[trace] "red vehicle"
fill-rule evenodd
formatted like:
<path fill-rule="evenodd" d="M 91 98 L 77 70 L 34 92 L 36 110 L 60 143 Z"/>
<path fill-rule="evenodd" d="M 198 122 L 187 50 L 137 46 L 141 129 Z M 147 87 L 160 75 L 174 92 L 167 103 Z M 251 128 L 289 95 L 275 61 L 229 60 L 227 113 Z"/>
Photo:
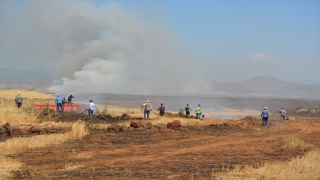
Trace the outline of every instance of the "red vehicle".
<path fill-rule="evenodd" d="M 75 104 L 67 105 L 68 104 L 64 105 L 64 111 L 68 112 L 71 111 L 80 111 L 82 108 L 83 107 L 79 104 Z M 48 104 L 36 104 L 38 105 L 34 105 L 35 109 L 51 109 L 56 110 L 57 108 L 57 106 L 56 105 Z"/>

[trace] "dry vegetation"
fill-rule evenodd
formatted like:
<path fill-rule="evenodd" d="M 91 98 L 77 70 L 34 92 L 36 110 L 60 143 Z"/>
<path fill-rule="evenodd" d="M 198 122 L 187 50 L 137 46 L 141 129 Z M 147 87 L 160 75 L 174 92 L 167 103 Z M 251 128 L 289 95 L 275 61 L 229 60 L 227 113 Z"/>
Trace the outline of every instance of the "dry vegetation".
<path fill-rule="evenodd" d="M 18 161 L 6 157 L 7 155 L 12 154 L 20 153 L 29 148 L 37 148 L 49 146 L 52 146 L 82 138 L 90 133 L 85 122 L 78 121 L 73 124 L 70 132 L 62 134 L 57 134 L 41 135 L 30 137 L 20 137 L 12 138 L 0 143 L 1 154 L 0 155 L 0 179 L 6 179 L 10 177 L 10 171 L 14 170 L 18 170 L 22 164 Z M 7 122 L 17 125 L 22 125 L 28 123 L 38 123 L 41 119 L 37 119 L 38 113 L 33 107 L 33 104 L 40 103 L 49 103 L 53 97 L 52 95 L 46 94 L 30 91 L 20 91 L 25 100 L 24 100 L 22 108 L 18 109 L 15 105 L 14 101 L 14 96 L 19 90 L 1 90 L 0 93 L 1 100 L 0 101 L 0 123 L 1 125 Z M 70 163 L 67 168 L 70 169 Z"/>
<path fill-rule="evenodd" d="M 250 166 L 243 166 L 245 167 L 238 166 L 226 173 L 218 177 L 218 179 L 270 179 L 285 180 L 289 179 L 294 180 L 316 180 L 320 179 L 320 150 L 312 147 L 314 146 L 307 143 L 297 138 L 287 137 L 283 138 L 284 143 L 283 148 L 294 148 L 303 150 L 307 152 L 301 157 L 296 157 L 289 161 L 285 162 L 269 163 L 265 163 L 263 167 L 258 168 L 254 168 Z"/>
<path fill-rule="evenodd" d="M 282 136 L 283 144 L 282 148 L 294 148 L 305 152 L 303 156 L 298 157 L 286 162 L 281 162 L 265 163 L 262 167 L 256 168 L 249 166 L 238 166 L 225 172 L 220 174 L 212 173 L 212 179 L 320 179 L 320 150 L 300 139 L 287 136 Z M 69 133 L 59 134 L 41 135 L 30 137 L 22 137 L 12 138 L 0 143 L 0 179 L 10 179 L 12 170 L 17 171 L 23 165 L 17 159 L 13 160 L 6 156 L 23 152 L 27 149 L 31 149 L 52 146 L 80 139 L 89 134 L 89 128 L 104 130 L 111 124 L 91 124 L 89 127 L 87 123 L 81 121 L 77 121 L 72 125 L 72 129 Z M 38 112 L 34 110 L 33 103 L 47 103 L 53 101 L 53 95 L 21 90 L 22 95 L 25 99 L 21 109 L 17 109 L 13 100 L 15 94 L 20 90 L 0 90 L 0 125 L 8 122 L 15 124 L 39 123 Z M 195 119 L 188 119 L 180 117 L 174 117 L 174 120 L 179 120 L 185 127 L 192 126 L 199 130 L 209 125 L 224 126 L 232 126 L 248 128 L 249 125 L 248 121 L 224 120 L 211 118 L 207 118 L 202 121 Z M 133 117 L 142 117 L 144 112 L 140 109 L 126 108 L 107 106 L 98 112 L 104 114 L 108 113 L 113 116 L 119 116 L 123 113 L 129 114 Z M 151 112 L 151 119 L 153 124 L 167 123 L 172 121 L 173 117 L 159 116 L 157 111 Z M 65 167 L 60 171 L 67 171 L 76 169 L 84 166 L 83 164 L 77 163 L 66 162 Z M 93 154 L 74 153 L 75 158 L 90 158 Z M 129 126 L 130 120 L 124 121 L 118 124 Z M 38 173 L 34 170 L 33 174 Z"/>
<path fill-rule="evenodd" d="M 38 92 L 23 90 L 0 90 L 0 105 L 1 109 L 0 114 L 0 124 L 3 124 L 9 121 L 13 124 L 37 123 L 41 120 L 37 118 L 38 112 L 33 108 L 33 104 L 46 104 L 51 102 L 52 104 L 54 101 L 54 96 L 50 94 L 38 93 Z M 22 107 L 18 110 L 14 101 L 16 95 L 18 91 L 22 93 L 21 94 L 24 99 Z"/>
<path fill-rule="evenodd" d="M 30 137 L 22 137 L 12 138 L 0 143 L 1 154 L 0 155 L 0 166 L 1 164 L 0 173 L 0 178 L 6 178 L 10 177 L 8 173 L 12 170 L 17 170 L 22 164 L 17 161 L 13 160 L 6 157 L 6 155 L 20 153 L 27 149 L 32 149 L 50 146 L 53 146 L 79 139 L 89 134 L 89 131 L 85 122 L 78 121 L 72 125 L 72 129 L 69 133 L 59 134 L 41 135 Z"/>

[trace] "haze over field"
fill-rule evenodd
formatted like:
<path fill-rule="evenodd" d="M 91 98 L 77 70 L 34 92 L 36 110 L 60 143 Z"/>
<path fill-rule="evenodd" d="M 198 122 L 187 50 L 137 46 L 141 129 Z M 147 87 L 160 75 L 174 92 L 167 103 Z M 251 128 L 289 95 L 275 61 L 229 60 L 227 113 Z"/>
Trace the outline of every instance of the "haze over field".
<path fill-rule="evenodd" d="M 184 1 L 122 1 L 118 2 L 106 1 L 81 1 L 74 0 L 66 1 L 62 0 L 52 1 L 17 1 L 1 0 L 0 5 L 0 37 L 0 56 L 1 68 L 27 69 L 41 69 L 57 77 L 48 91 L 59 94 L 66 93 L 101 92 L 129 94 L 172 95 L 193 95 L 197 94 L 210 95 L 217 92 L 229 94 L 245 95 L 258 93 L 263 94 L 273 93 L 272 89 L 264 88 L 265 83 L 256 84 L 261 90 L 254 91 L 249 87 L 238 84 L 223 84 L 227 81 L 244 81 L 256 76 L 269 76 L 295 83 L 311 83 L 320 85 L 320 55 L 319 34 L 320 30 L 319 1 L 283 2 L 263 2 L 245 1 L 240 4 L 233 1 L 222 2 L 218 1 Z M 309 90 L 308 86 L 295 86 L 299 91 L 289 89 L 285 81 L 285 86 L 277 89 L 285 95 L 287 90 L 293 95 L 299 96 L 303 89 Z M 319 90 L 319 86 L 312 86 L 310 93 L 312 97 Z"/>

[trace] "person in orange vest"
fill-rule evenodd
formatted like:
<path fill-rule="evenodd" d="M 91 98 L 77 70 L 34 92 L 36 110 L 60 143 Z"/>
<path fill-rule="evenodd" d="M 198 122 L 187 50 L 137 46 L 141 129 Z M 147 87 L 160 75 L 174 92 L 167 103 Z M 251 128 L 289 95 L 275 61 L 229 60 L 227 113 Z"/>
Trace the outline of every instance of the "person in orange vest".
<path fill-rule="evenodd" d="M 148 99 L 145 104 L 144 103 L 142 107 L 144 107 L 144 119 L 150 119 L 150 111 L 152 111 L 152 107 L 149 101 Z"/>

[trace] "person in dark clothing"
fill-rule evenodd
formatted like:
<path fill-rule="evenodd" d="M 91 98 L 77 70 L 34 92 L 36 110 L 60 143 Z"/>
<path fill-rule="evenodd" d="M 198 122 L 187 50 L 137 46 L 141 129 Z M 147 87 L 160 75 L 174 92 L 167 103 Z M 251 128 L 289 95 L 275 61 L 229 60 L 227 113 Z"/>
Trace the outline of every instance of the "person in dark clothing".
<path fill-rule="evenodd" d="M 160 113 L 160 116 L 164 116 L 165 111 L 165 107 L 162 102 L 160 106 L 158 109 Z"/>
<path fill-rule="evenodd" d="M 186 108 L 185 106 L 186 118 L 188 118 L 190 114 L 190 113 L 192 110 L 189 106 L 189 104 L 187 104 Z"/>
<path fill-rule="evenodd" d="M 71 105 L 72 103 L 72 98 L 76 98 L 72 95 L 74 94 L 72 92 L 71 94 L 68 98 L 68 105 Z"/>

